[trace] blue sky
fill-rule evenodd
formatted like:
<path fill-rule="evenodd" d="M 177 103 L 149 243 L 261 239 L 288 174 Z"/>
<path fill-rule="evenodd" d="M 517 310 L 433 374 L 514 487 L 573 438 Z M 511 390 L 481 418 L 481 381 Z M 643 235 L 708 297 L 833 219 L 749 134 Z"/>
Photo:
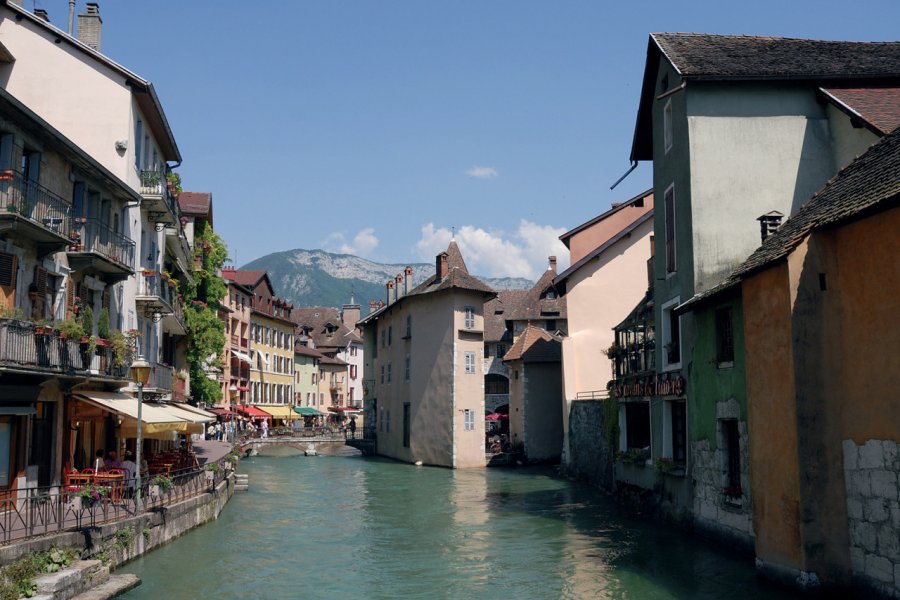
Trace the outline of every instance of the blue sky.
<path fill-rule="evenodd" d="M 568 262 L 556 236 L 650 186 L 651 166 L 644 164 L 613 192 L 608 187 L 626 171 L 648 34 L 654 31 L 688 31 L 857 40 L 897 40 L 900 3 L 894 0 L 848 3 L 826 1 L 664 2 L 390 1 L 257 2 L 160 0 L 152 2 L 101 1 L 103 53 L 155 83 L 184 158 L 180 172 L 187 190 L 213 192 L 216 226 L 239 265 L 271 252 L 296 248 L 324 248 L 391 262 L 427 261 L 448 242 L 453 226 L 471 270 L 483 275 L 536 277 L 551 252 Z M 24 0 L 26 8 L 47 8 L 54 24 L 65 29 L 67 0 Z"/>

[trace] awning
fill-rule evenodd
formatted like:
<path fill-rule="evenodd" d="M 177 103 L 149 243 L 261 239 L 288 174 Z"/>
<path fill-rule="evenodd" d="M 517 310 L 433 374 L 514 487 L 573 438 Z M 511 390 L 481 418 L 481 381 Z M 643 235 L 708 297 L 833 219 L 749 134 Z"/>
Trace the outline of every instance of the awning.
<path fill-rule="evenodd" d="M 236 406 L 236 410 L 245 416 L 252 418 L 264 418 L 268 419 L 272 416 L 268 413 L 261 410 L 254 406 Z"/>
<path fill-rule="evenodd" d="M 232 354 L 236 357 L 241 361 L 248 364 L 252 364 L 252 359 L 249 355 L 235 350 L 231 350 Z"/>
<path fill-rule="evenodd" d="M 331 412 L 347 412 L 360 413 L 362 410 L 354 407 L 336 406 L 330 406 L 326 408 Z"/>
<path fill-rule="evenodd" d="M 267 413 L 274 417 L 287 420 L 298 419 L 298 415 L 294 412 L 290 406 L 261 406 L 260 408 Z"/>
<path fill-rule="evenodd" d="M 171 403 L 179 408 L 199 415 L 206 418 L 208 422 L 216 420 L 217 415 L 211 412 L 189 404 L 185 403 Z"/>
<path fill-rule="evenodd" d="M 300 415 L 304 416 L 322 416 L 322 413 L 313 408 L 309 407 L 300 407 L 298 406 L 293 408 L 294 411 Z"/>
<path fill-rule="evenodd" d="M 212 413 L 218 416 L 229 416 L 234 413 L 230 410 L 222 408 L 213 408 L 208 408 L 208 412 Z"/>
<path fill-rule="evenodd" d="M 136 428 L 138 409 L 138 402 L 136 398 L 127 394 L 116 392 L 84 391 L 74 395 L 77 399 L 93 405 L 105 411 L 114 413 L 125 418 L 124 426 L 129 425 L 128 429 Z M 189 422 L 154 406 L 145 403 L 141 408 L 142 431 L 149 433 L 168 431 L 187 431 Z"/>
<path fill-rule="evenodd" d="M 269 366 L 269 361 L 262 352 L 259 351 L 255 351 L 257 355 L 262 361 L 267 366 Z"/>
<path fill-rule="evenodd" d="M 216 416 L 214 415 L 205 416 L 184 408 L 176 403 L 171 403 L 163 405 L 156 405 L 177 417 L 192 423 L 200 423 L 200 424 L 212 422 L 216 421 Z"/>

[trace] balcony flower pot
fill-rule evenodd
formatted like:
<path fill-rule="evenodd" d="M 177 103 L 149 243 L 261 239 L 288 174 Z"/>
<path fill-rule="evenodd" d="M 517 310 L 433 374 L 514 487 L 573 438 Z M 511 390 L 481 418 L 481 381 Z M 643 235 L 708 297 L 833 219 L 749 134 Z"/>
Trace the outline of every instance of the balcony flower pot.
<path fill-rule="evenodd" d="M 9 182 L 13 180 L 13 176 L 14 174 L 12 170 L 4 170 L 0 172 L 0 182 Z"/>
<path fill-rule="evenodd" d="M 36 325 L 34 331 L 35 335 L 40 336 L 49 336 L 52 332 L 52 328 L 48 327 L 49 326 Z"/>

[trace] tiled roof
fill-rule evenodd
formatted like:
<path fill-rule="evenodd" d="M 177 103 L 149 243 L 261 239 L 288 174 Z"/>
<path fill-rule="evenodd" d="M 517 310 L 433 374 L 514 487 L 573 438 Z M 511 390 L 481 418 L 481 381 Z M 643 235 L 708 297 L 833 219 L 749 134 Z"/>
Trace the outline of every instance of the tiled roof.
<path fill-rule="evenodd" d="M 497 293 L 497 297 L 486 302 L 484 306 L 484 338 L 485 342 L 511 341 L 511 335 L 506 327 L 506 320 L 513 320 L 518 310 L 519 303 L 523 301 L 528 294 L 528 290 L 502 290 Z"/>
<path fill-rule="evenodd" d="M 325 355 L 313 348 L 310 348 L 301 344 L 298 341 L 295 345 L 295 354 L 307 356 L 319 359 L 322 359 Z"/>
<path fill-rule="evenodd" d="M 310 335 L 316 347 L 321 349 L 330 348 L 344 348 L 351 342 L 358 342 L 362 339 L 350 328 L 343 324 L 339 310 L 332 307 L 295 307 L 291 313 L 291 320 L 296 324 L 298 329 L 305 327 L 310 327 Z M 334 326 L 333 332 L 329 335 L 327 327 L 329 323 Z"/>
<path fill-rule="evenodd" d="M 900 87 L 853 87 L 844 88 L 830 87 L 820 89 L 827 99 L 845 112 L 858 119 L 878 135 L 884 135 L 900 127 Z"/>
<path fill-rule="evenodd" d="M 609 210 L 589 220 L 562 234 L 559 238 L 568 248 L 570 238 L 576 234 L 622 210 L 636 204 L 642 205 L 645 198 L 653 194 L 653 188 L 652 188 L 614 206 Z"/>
<path fill-rule="evenodd" d="M 222 277 L 253 290 L 263 277 L 267 276 L 266 270 L 249 270 L 223 269 L 222 273 Z"/>
<path fill-rule="evenodd" d="M 503 358 L 504 362 L 508 361 L 521 360 L 525 362 L 559 362 L 561 358 L 561 344 L 559 339 L 542 329 L 530 325 L 523 331 Z"/>
<path fill-rule="evenodd" d="M 900 128 L 880 140 L 836 175 L 773 234 L 735 271 L 735 276 L 742 276 L 766 267 L 771 263 L 785 257 L 808 236 L 811 230 L 862 216 L 884 202 L 900 202 Z"/>
<path fill-rule="evenodd" d="M 209 214 L 212 201 L 212 194 L 209 192 L 183 192 L 178 195 L 178 203 L 182 213 L 192 215 L 205 216 Z"/>
<path fill-rule="evenodd" d="M 682 76 L 696 78 L 704 77 L 723 78 L 790 78 L 827 79 L 896 77 L 900 76 L 900 42 L 859 42 L 815 40 L 761 36 L 729 35 L 718 35 L 695 33 L 654 33 L 651 37 Z"/>
<path fill-rule="evenodd" d="M 408 296 L 426 294 L 453 288 L 477 291 L 493 294 L 495 290 L 479 279 L 469 274 L 456 241 L 451 241 L 446 252 L 448 256 L 448 275 L 437 282 L 435 274 L 409 292 Z"/>
<path fill-rule="evenodd" d="M 544 318 L 561 319 L 567 319 L 566 299 L 558 295 L 553 299 L 545 297 L 546 292 L 551 289 L 555 290 L 554 281 L 557 275 L 555 267 L 544 271 L 541 277 L 531 289 L 526 291 L 522 296 L 518 297 L 516 302 L 511 311 L 511 315 L 505 318 L 515 320 L 535 320 Z"/>

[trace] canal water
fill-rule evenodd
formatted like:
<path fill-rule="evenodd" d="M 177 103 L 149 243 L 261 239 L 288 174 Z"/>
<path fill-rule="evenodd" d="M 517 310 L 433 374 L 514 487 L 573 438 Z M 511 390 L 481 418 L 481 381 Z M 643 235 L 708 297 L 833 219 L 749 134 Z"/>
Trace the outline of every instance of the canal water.
<path fill-rule="evenodd" d="M 790 596 L 757 581 L 752 558 L 736 556 L 686 537 L 678 531 L 630 514 L 593 489 L 553 476 L 553 470 L 525 469 L 463 471 L 413 466 L 375 458 L 363 458 L 348 448 L 318 457 L 257 457 L 241 462 L 240 470 L 250 475 L 250 492 L 235 494 L 218 519 L 120 569 L 141 576 L 143 585 L 123 597 L 131 600 L 157 598 L 255 598 L 478 599 L 633 598 L 637 599 L 700 598 L 786 598 Z"/>

